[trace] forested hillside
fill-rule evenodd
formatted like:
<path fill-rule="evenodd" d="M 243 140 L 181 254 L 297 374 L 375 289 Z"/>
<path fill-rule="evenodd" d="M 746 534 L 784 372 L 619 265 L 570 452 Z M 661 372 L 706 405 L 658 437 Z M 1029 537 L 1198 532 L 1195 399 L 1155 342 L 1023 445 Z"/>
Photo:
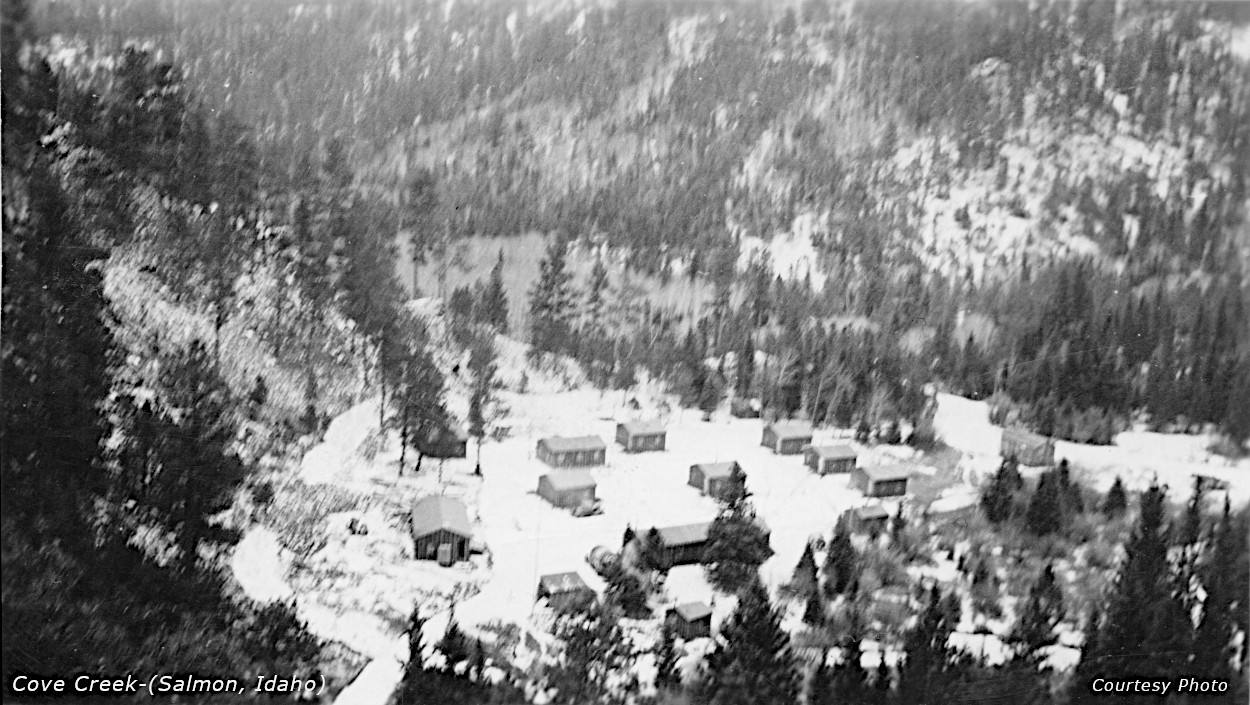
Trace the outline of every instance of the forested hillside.
<path fill-rule="evenodd" d="M 797 363 L 755 387 L 804 389 L 779 410 L 841 421 L 917 420 L 919 410 L 897 384 L 936 377 L 956 392 L 995 398 L 1002 415 L 1060 437 L 1105 442 L 1139 415 L 1157 429 L 1194 430 L 1212 422 L 1240 441 L 1250 432 L 1242 400 L 1250 395 L 1247 348 L 1245 184 L 1250 148 L 1246 62 L 1231 51 L 1225 13 L 1198 4 L 821 2 L 782 6 L 704 2 L 595 4 L 308 2 L 247 3 L 220 17 L 209 3 L 133 0 L 96 13 L 87 2 L 41 5 L 39 21 L 58 35 L 54 58 L 143 40 L 177 58 L 192 86 L 255 131 L 259 161 L 298 183 L 321 157 L 370 203 L 371 229 L 396 233 L 415 263 L 446 261 L 464 239 L 541 232 L 579 241 L 582 260 L 605 256 L 662 282 L 680 275 L 714 289 L 709 306 L 647 309 L 641 301 L 613 301 L 635 315 L 614 318 L 604 350 L 577 352 L 585 361 L 617 372 L 684 341 L 701 357 L 753 348 Z M 882 350 L 903 371 L 882 375 L 858 350 Z M 630 298 L 617 267 L 608 276 L 609 300 Z M 293 39 L 269 41 L 275 26 Z"/>

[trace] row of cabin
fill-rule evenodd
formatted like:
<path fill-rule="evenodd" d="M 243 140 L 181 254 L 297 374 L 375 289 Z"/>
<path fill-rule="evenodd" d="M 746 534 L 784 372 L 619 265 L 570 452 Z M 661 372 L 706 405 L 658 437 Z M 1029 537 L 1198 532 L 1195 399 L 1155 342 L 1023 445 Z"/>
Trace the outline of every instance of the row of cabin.
<path fill-rule="evenodd" d="M 536 455 L 541 461 L 554 468 L 599 466 L 606 463 L 606 445 L 598 436 L 588 435 L 575 437 L 551 437 L 540 439 L 536 446 Z M 657 421 L 631 421 L 617 424 L 615 440 L 627 452 L 663 451 L 666 446 L 666 428 Z"/>

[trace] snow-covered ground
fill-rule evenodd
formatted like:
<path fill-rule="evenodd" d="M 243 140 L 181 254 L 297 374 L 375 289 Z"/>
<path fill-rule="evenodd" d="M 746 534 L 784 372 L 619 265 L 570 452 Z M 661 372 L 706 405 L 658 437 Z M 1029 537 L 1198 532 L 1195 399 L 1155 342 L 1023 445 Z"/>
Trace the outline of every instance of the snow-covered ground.
<path fill-rule="evenodd" d="M 495 626 L 514 624 L 540 644 L 551 620 L 533 599 L 540 575 L 576 571 L 597 591 L 604 586 L 583 558 L 597 544 L 618 549 L 625 529 L 711 521 L 718 506 L 686 483 L 691 463 L 736 460 L 745 468 L 756 509 L 772 530 L 773 557 L 760 569 L 767 586 L 774 589 L 787 582 L 809 537 L 828 535 L 841 512 L 866 501 L 844 475 L 816 476 L 805 467 L 800 456 L 778 456 L 759 445 L 762 422 L 717 414 L 707 423 L 697 411 L 680 409 L 650 382 L 629 394 L 576 388 L 563 392 L 568 372 L 545 376 L 530 370 L 527 392 L 504 391 L 514 435 L 481 447 L 482 478 L 473 476 L 474 448 L 466 460 L 426 461 L 421 472 L 398 472 L 399 449 L 395 435 L 379 433 L 377 399 L 366 400 L 334 418 L 322 442 L 308 451 L 293 481 L 309 488 L 331 486 L 362 498 L 353 508 L 324 515 L 315 528 L 325 542 L 310 555 L 293 560 L 273 530 L 257 526 L 247 533 L 234 554 L 231 566 L 246 593 L 261 602 L 295 596 L 299 616 L 321 637 L 340 642 L 372 660 L 338 700 L 343 703 L 384 703 L 401 677 L 406 646 L 403 632 L 414 603 L 427 619 L 426 644 L 437 642 L 452 611 L 467 633 L 489 640 Z M 1106 487 L 1117 473 L 1133 488 L 1143 487 L 1154 476 L 1176 488 L 1187 487 L 1192 471 L 1229 479 L 1237 502 L 1248 497 L 1247 464 L 1231 465 L 1208 455 L 1203 438 L 1127 432 L 1106 448 L 1059 442 L 1056 455 L 1070 459 L 1076 472 L 1097 487 Z M 535 440 L 544 436 L 595 434 L 610 442 L 617 421 L 654 416 L 665 404 L 677 410 L 667 417 L 668 449 L 662 452 L 627 454 L 610 445 L 606 466 L 591 469 L 604 510 L 600 516 L 577 518 L 536 496 L 537 479 L 549 469 L 534 457 Z M 941 393 L 935 423 L 938 438 L 964 455 L 958 463 L 966 483 L 946 488 L 936 506 L 953 511 L 976 501 L 974 484 L 997 468 L 1000 430 L 989 423 L 986 404 Z M 449 568 L 413 559 L 404 513 L 417 498 L 436 492 L 464 500 L 477 539 L 486 545 L 486 554 Z M 672 569 L 663 592 L 665 604 L 699 600 L 713 605 L 715 626 L 733 610 L 733 598 L 713 592 L 698 566 Z M 907 448 L 861 448 L 860 464 L 908 461 L 921 473 L 933 473 Z M 503 377 L 513 383 L 524 365 L 523 346 L 503 346 Z M 1002 655 L 997 637 L 966 633 L 958 638 L 968 650 Z M 839 432 L 820 430 L 814 442 L 846 441 Z M 949 580 L 954 568 L 940 563 L 933 569 Z M 348 530 L 353 519 L 369 529 L 364 535 Z M 878 656 L 865 644 L 866 660 Z"/>
<path fill-rule="evenodd" d="M 1097 490 L 1105 491 L 1119 475 L 1130 490 L 1143 490 L 1155 479 L 1170 487 L 1174 501 L 1183 500 L 1192 485 L 1193 474 L 1207 475 L 1229 482 L 1229 496 L 1236 505 L 1250 501 L 1250 460 L 1232 461 L 1211 453 L 1206 449 L 1214 440 L 1208 436 L 1129 431 L 1116 435 L 1113 445 L 1100 446 L 1057 441 L 1055 445 L 1055 459 L 1068 459 L 1076 476 Z M 979 477 L 985 477 L 998 467 L 1001 428 L 990 424 L 987 404 L 948 394 L 938 394 L 939 403 L 934 425 L 937 436 L 948 445 L 966 454 L 962 464 Z"/>

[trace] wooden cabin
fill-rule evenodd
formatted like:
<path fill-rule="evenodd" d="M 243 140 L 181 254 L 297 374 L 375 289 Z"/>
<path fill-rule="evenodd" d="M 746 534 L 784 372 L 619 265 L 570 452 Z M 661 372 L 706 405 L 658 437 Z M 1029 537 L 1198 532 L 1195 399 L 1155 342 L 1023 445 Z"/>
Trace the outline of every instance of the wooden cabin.
<path fill-rule="evenodd" d="M 598 436 L 581 436 L 579 437 L 549 437 L 537 441 L 536 452 L 537 457 L 551 467 L 582 467 L 603 465 L 606 460 L 606 445 Z"/>
<path fill-rule="evenodd" d="M 615 437 L 616 442 L 621 445 L 626 452 L 663 451 L 666 446 L 666 430 L 663 424 L 657 420 L 649 421 L 632 421 L 617 423 Z"/>
<path fill-rule="evenodd" d="M 911 474 L 910 470 L 905 467 L 896 465 L 889 466 L 857 467 L 851 472 L 851 482 L 853 486 L 867 496 L 874 497 L 888 497 L 901 496 L 907 494 L 907 484 Z"/>
<path fill-rule="evenodd" d="M 414 556 L 420 560 L 437 560 L 444 565 L 469 558 L 472 533 L 465 505 L 458 500 L 448 497 L 435 495 L 423 498 L 414 505 L 410 515 L 410 525 L 414 543 Z"/>
<path fill-rule="evenodd" d="M 765 425 L 762 434 L 761 445 L 770 449 L 777 454 L 788 455 L 801 453 L 805 447 L 811 444 L 813 435 L 811 426 L 806 423 L 795 421 L 779 421 Z"/>
<path fill-rule="evenodd" d="M 580 611 L 595 601 L 596 597 L 595 593 L 575 571 L 544 575 L 539 580 L 535 599 L 546 599 L 550 607 L 558 613 L 566 613 Z"/>
<path fill-rule="evenodd" d="M 711 623 L 712 611 L 709 606 L 701 602 L 691 602 L 678 605 L 669 610 L 665 619 L 667 625 L 678 636 L 685 640 L 707 637 L 711 637 Z"/>
<path fill-rule="evenodd" d="M 557 471 L 542 475 L 538 480 L 537 494 L 556 507 L 572 509 L 595 500 L 597 485 L 589 471 L 573 469 Z"/>
<path fill-rule="evenodd" d="M 847 445 L 831 445 L 827 446 L 808 446 L 804 451 L 806 465 L 821 476 L 832 473 L 848 473 L 853 470 L 856 464 L 857 454 L 853 448 Z"/>
<path fill-rule="evenodd" d="M 673 566 L 697 564 L 702 562 L 703 554 L 707 544 L 710 523 L 700 523 L 660 528 L 658 530 L 662 545 L 662 559 L 666 565 Z"/>
<path fill-rule="evenodd" d="M 848 530 L 855 533 L 879 533 L 888 527 L 891 516 L 885 508 L 878 504 L 849 508 L 843 515 Z"/>
<path fill-rule="evenodd" d="M 741 468 L 735 460 L 730 462 L 701 463 L 690 466 L 688 485 L 699 489 L 701 493 L 709 497 L 718 498 L 733 472 L 734 468 Z"/>
<path fill-rule="evenodd" d="M 674 526 L 657 529 L 662 546 L 661 553 L 663 562 L 669 566 L 689 565 L 702 563 L 705 550 L 707 547 L 711 522 Z M 754 522 L 761 528 L 767 542 L 771 537 L 771 530 L 762 518 L 757 517 Z"/>
<path fill-rule="evenodd" d="M 1021 465 L 1032 466 L 1049 466 L 1054 465 L 1054 444 L 1051 439 L 1019 428 L 1003 428 L 1000 449 L 1000 453 L 1003 458 L 1014 457 Z"/>

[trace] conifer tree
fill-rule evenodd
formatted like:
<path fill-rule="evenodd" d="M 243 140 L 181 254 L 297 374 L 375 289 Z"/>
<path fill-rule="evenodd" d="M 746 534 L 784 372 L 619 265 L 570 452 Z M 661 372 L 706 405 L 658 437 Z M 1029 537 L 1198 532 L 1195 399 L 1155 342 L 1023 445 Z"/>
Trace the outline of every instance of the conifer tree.
<path fill-rule="evenodd" d="M 823 593 L 819 590 L 813 590 L 808 594 L 802 619 L 804 623 L 813 626 L 819 626 L 825 623 L 826 617 L 826 611 Z"/>
<path fill-rule="evenodd" d="M 673 690 L 681 687 L 681 678 L 678 669 L 678 656 L 675 641 L 675 634 L 665 621 L 662 625 L 660 637 L 657 641 L 655 650 L 656 678 L 655 684 L 657 689 L 663 691 Z"/>
<path fill-rule="evenodd" d="M 745 474 L 736 463 L 718 499 L 721 509 L 709 528 L 707 544 L 702 558 L 709 581 L 714 587 L 729 592 L 735 592 L 758 578 L 758 567 L 773 554 L 768 537 L 756 517 L 745 483 Z"/>
<path fill-rule="evenodd" d="M 581 705 L 585 703 L 604 703 L 608 705 L 623 705 L 629 701 L 631 672 L 636 656 L 618 624 L 619 615 L 598 604 L 593 604 L 586 612 L 561 616 L 557 621 L 556 634 L 562 645 L 558 662 L 548 670 L 550 684 L 557 690 L 552 702 L 562 705 Z"/>
<path fill-rule="evenodd" d="M 810 541 L 806 546 L 794 570 L 791 582 L 791 587 L 798 595 L 809 595 L 817 590 L 818 582 L 818 573 L 812 546 Z"/>
<path fill-rule="evenodd" d="M 1124 513 L 1127 508 L 1127 495 L 1121 478 L 1117 475 L 1103 502 L 1101 509 L 1103 514 L 1109 519 L 1117 517 Z"/>
<path fill-rule="evenodd" d="M 565 352 L 569 346 L 570 323 L 573 312 L 573 295 L 571 287 L 571 274 L 566 267 L 567 243 L 561 236 L 551 240 L 540 266 L 539 278 L 531 290 L 529 311 L 531 342 L 534 352 Z"/>
<path fill-rule="evenodd" d="M 862 634 L 860 630 L 860 618 L 857 612 L 852 614 L 850 628 L 842 647 L 842 656 L 834 671 L 834 691 L 836 695 L 836 702 L 847 703 L 864 703 L 870 699 L 869 688 L 869 674 L 862 664 Z"/>
<path fill-rule="evenodd" d="M 851 584 L 858 575 L 859 556 L 844 526 L 840 524 L 828 544 L 824 568 L 826 576 L 826 588 L 832 594 L 846 594 Z"/>
<path fill-rule="evenodd" d="M 834 705 L 839 702 L 835 688 L 835 681 L 834 668 L 829 665 L 823 658 L 813 671 L 809 677 L 805 701 L 807 705 Z"/>
<path fill-rule="evenodd" d="M 227 540 L 234 535 L 209 520 L 211 516 L 229 507 L 233 500 L 233 494 L 245 478 L 245 470 L 232 448 L 235 430 L 232 399 L 226 384 L 217 374 L 206 345 L 197 340 L 184 349 L 166 355 L 161 361 L 160 379 L 163 429 L 157 433 L 160 438 L 160 473 L 150 478 L 147 489 L 148 505 L 165 524 L 176 531 L 184 569 L 195 567 L 202 541 Z"/>
<path fill-rule="evenodd" d="M 755 344 L 752 336 L 748 334 L 744 339 L 743 346 L 737 357 L 736 376 L 736 393 L 739 398 L 749 397 L 751 382 L 754 375 L 755 359 Z"/>
<path fill-rule="evenodd" d="M 1074 702 L 1095 697 L 1090 688 L 1091 678 L 1153 678 L 1166 679 L 1180 676 L 1185 668 L 1193 631 L 1175 569 L 1168 556 L 1168 528 L 1165 521 L 1165 491 L 1156 482 L 1142 494 L 1137 524 L 1125 548 L 1125 557 L 1120 569 L 1097 640 L 1083 650 L 1072 694 Z"/>
<path fill-rule="evenodd" d="M 1039 536 L 1049 535 L 1059 530 L 1062 520 L 1062 498 L 1059 480 L 1053 473 L 1048 471 L 1039 476 L 1039 484 L 1028 505 L 1025 516 L 1025 526 L 1032 533 Z"/>
<path fill-rule="evenodd" d="M 1234 520 L 1227 497 L 1222 516 L 1201 569 L 1201 583 L 1206 595 L 1202 602 L 1200 618 L 1195 632 L 1193 670 L 1196 678 L 1229 679 L 1233 675 L 1230 663 L 1236 634 L 1245 627 L 1247 596 L 1244 585 L 1238 587 L 1237 572 L 1244 569 L 1246 542 L 1246 522 Z"/>
<path fill-rule="evenodd" d="M 1057 640 L 1054 630 L 1064 614 L 1064 605 L 1062 591 L 1056 580 L 1052 567 L 1047 564 L 1039 574 L 1031 590 L 1009 639 L 1015 651 L 1015 658 L 1029 664 L 1035 671 L 1042 658 L 1041 649 L 1054 644 Z"/>
<path fill-rule="evenodd" d="M 438 644 L 438 649 L 446 659 L 446 665 L 449 670 L 459 663 L 466 660 L 471 656 L 468 639 L 460 628 L 453 613 L 449 620 L 442 638 Z"/>
<path fill-rule="evenodd" d="M 982 490 L 980 502 L 987 519 L 992 523 L 1001 523 L 1011 516 L 1015 493 L 1018 488 L 1019 474 L 1013 458 L 1008 458 L 1003 460 L 998 471 L 987 486 Z"/>
<path fill-rule="evenodd" d="M 901 703 L 940 702 L 953 678 L 952 667 L 953 653 L 948 643 L 949 638 L 958 622 L 959 609 L 953 595 L 945 599 L 935 585 L 930 591 L 929 602 L 916 625 L 907 632 L 904 638 L 905 659 L 899 667 L 898 680 L 898 695 Z"/>
<path fill-rule="evenodd" d="M 708 656 L 708 672 L 704 690 L 708 705 L 793 705 L 798 698 L 800 683 L 791 655 L 789 637 L 781 627 L 780 616 L 770 603 L 765 587 L 757 580 L 753 580 L 740 594 L 737 608 L 722 628 L 717 648 Z"/>
<path fill-rule="evenodd" d="M 509 305 L 503 281 L 504 255 L 501 247 L 496 262 L 491 271 L 488 281 L 481 293 L 477 308 L 479 312 L 479 320 L 494 327 L 497 332 L 507 335 L 509 328 L 509 323 L 508 319 Z"/>

